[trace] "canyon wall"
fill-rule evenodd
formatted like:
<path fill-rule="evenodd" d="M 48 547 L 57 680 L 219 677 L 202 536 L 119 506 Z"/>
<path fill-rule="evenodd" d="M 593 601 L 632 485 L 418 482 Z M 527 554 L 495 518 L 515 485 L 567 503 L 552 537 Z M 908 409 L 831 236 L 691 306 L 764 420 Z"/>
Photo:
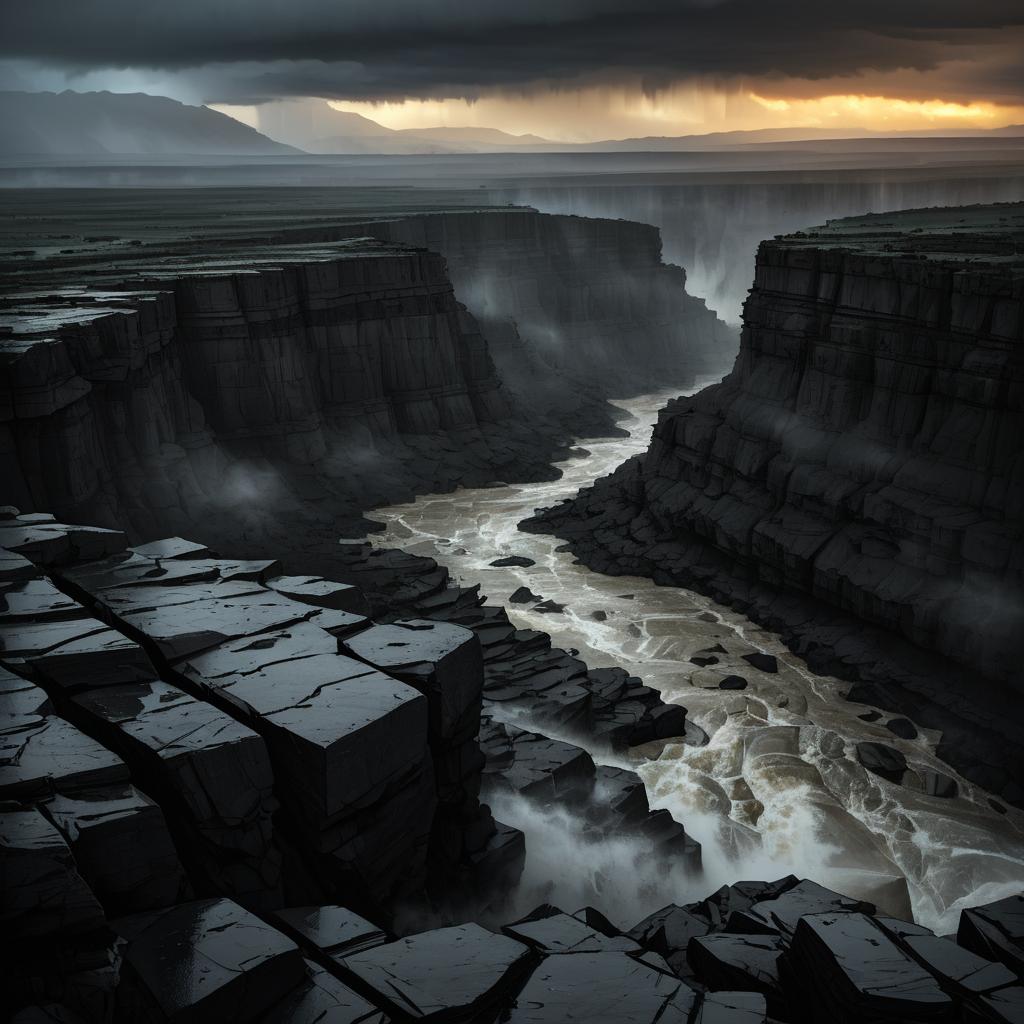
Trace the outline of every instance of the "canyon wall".
<path fill-rule="evenodd" d="M 259 256 L 223 256 L 200 271 L 165 264 L 115 288 L 18 294 L 5 300 L 3 447 L 6 498 L 32 508 L 47 504 L 69 517 L 128 527 L 136 536 L 231 512 L 236 505 L 271 503 L 289 474 L 288 492 L 311 501 L 337 495 L 341 512 L 417 480 L 415 445 L 428 437 L 461 438 L 467 452 L 441 450 L 417 474 L 423 486 L 457 478 L 490 475 L 526 450 L 514 430 L 496 427 L 511 414 L 476 322 L 456 300 L 441 258 L 436 254 L 385 247 L 373 241 L 318 249 L 277 249 Z"/>
<path fill-rule="evenodd" d="M 670 365 L 681 382 L 730 356 L 730 333 L 702 304 L 686 295 L 683 271 L 661 264 L 657 231 L 646 226 L 550 217 L 519 210 L 353 221 L 241 239 L 182 242 L 32 263 L 16 277 L 25 286 L 2 298 L 4 401 L 0 439 L 7 500 L 26 508 L 50 508 L 67 518 L 127 528 L 136 539 L 189 529 L 230 551 L 245 533 L 277 547 L 331 545 L 340 532 L 363 533 L 362 510 L 429 491 L 502 479 L 544 478 L 575 435 L 615 430 L 606 397 L 663 381 Z M 462 288 L 485 319 L 480 321 L 461 304 Z"/>
<path fill-rule="evenodd" d="M 719 175 L 692 173 L 692 181 L 655 174 L 635 175 L 627 181 L 602 182 L 595 176 L 562 184 L 556 180 L 495 191 L 498 197 L 536 207 L 541 211 L 590 217 L 620 217 L 655 225 L 660 229 L 666 259 L 687 269 L 691 294 L 702 297 L 726 321 L 737 324 L 754 271 L 754 257 L 760 241 L 833 218 L 933 206 L 951 206 L 1024 200 L 1024 177 L 1013 167 L 982 175 L 955 166 L 946 168 L 843 171 L 822 171 L 733 174 L 730 181 Z"/>
<path fill-rule="evenodd" d="M 965 669 L 943 695 L 951 737 L 971 716 L 983 717 L 986 742 L 1004 743 L 1012 728 L 988 701 L 986 678 L 1022 691 L 1024 578 L 1024 281 L 1020 256 L 1024 222 L 1020 205 L 912 212 L 844 221 L 761 245 L 735 369 L 721 383 L 664 408 L 647 451 L 571 502 L 545 512 L 528 527 L 563 534 L 587 563 L 606 571 L 655 574 L 658 579 L 706 586 L 726 601 L 739 602 L 838 673 L 876 680 L 875 694 L 905 682 L 926 690 L 923 675 L 940 691 L 953 662 Z M 898 637 L 944 661 L 901 670 L 891 667 Z M 974 750 L 996 782 L 1010 784 L 995 752 Z"/>
<path fill-rule="evenodd" d="M 542 377 L 544 367 L 554 374 L 588 378 L 600 382 L 606 394 L 692 381 L 696 376 L 726 372 L 735 354 L 736 336 L 702 301 L 686 293 L 686 270 L 662 261 L 661 233 L 651 225 L 629 221 L 539 214 L 525 209 L 454 215 L 430 215 L 390 223 L 383 229 L 389 239 L 432 249 L 444 254 L 459 297 L 483 323 L 513 320 L 531 361 L 539 364 L 530 376 Z M 491 346 L 505 379 L 525 377 L 505 355 L 505 346 Z M 382 230 L 369 225 L 370 234 Z"/>

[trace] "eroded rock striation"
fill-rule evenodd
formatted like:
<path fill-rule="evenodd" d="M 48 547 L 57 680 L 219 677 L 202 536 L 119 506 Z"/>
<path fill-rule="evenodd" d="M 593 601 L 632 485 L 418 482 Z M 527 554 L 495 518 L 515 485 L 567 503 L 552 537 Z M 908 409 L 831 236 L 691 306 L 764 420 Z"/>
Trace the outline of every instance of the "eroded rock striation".
<path fill-rule="evenodd" d="M 0 867 L 4 924 L 29 940 L 12 954 L 20 980 L 10 995 L 16 1002 L 47 995 L 91 1019 L 203 1020 L 227 1013 L 255 1021 L 281 1000 L 306 1013 L 347 1005 L 402 1017 L 385 982 L 390 957 L 400 954 L 410 980 L 398 1002 L 413 1016 L 466 1016 L 509 996 L 535 958 L 527 948 L 462 921 L 495 909 L 515 887 L 525 855 L 523 833 L 494 819 L 482 797 L 503 792 L 591 817 L 596 835 L 651 836 L 655 855 L 700 868 L 700 848 L 666 812 L 650 812 L 641 782 L 633 773 L 597 767 L 584 750 L 492 721 L 493 709 L 528 706 L 535 693 L 562 685 L 564 701 L 550 700 L 549 722 L 571 720 L 596 741 L 618 746 L 686 732 L 685 710 L 660 716 L 661 702 L 635 680 L 606 678 L 569 659 L 580 683 L 568 685 L 560 653 L 538 634 L 528 642 L 472 592 L 441 586 L 433 603 L 448 606 L 448 617 L 370 621 L 365 598 L 353 585 L 287 574 L 276 559 L 222 559 L 204 545 L 173 536 L 131 548 L 121 531 L 62 524 L 49 515 L 4 509 L 0 517 L 3 570 L 0 623 Z M 391 929 L 410 917 L 455 920 L 459 926 L 382 948 L 381 960 L 368 956 L 387 936 L 360 913 Z M 485 660 L 520 656 L 496 703 L 488 693 Z M 429 980 L 441 969 L 466 976 L 467 995 Z M 326 978 L 342 959 L 353 990 Z M 189 949 L 195 976 L 174 961 Z"/>
<path fill-rule="evenodd" d="M 1018 441 L 1024 426 L 1024 214 L 1019 204 L 855 218 L 763 243 L 745 311 L 740 353 L 733 371 L 719 384 L 667 405 L 646 451 L 571 502 L 545 512 L 526 527 L 559 533 L 593 568 L 700 586 L 778 629 L 813 663 L 864 682 L 853 695 L 915 713 L 915 720 L 947 731 L 948 746 L 974 745 L 964 756 L 975 777 L 1019 800 L 1016 770 L 993 758 L 1023 747 L 1007 702 L 1020 692 L 1024 603 L 1024 462 Z"/>
<path fill-rule="evenodd" d="M 134 542 L 179 533 L 213 544 L 226 555 L 244 551 L 240 537 L 292 557 L 299 572 L 321 569 L 339 534 L 364 534 L 363 510 L 426 492 L 512 480 L 548 478 L 576 435 L 614 433 L 614 412 L 605 399 L 673 379 L 685 383 L 730 359 L 733 336 L 700 301 L 686 294 L 684 271 L 661 263 L 658 233 L 645 225 L 542 215 L 526 209 L 483 210 L 412 216 L 344 216 L 267 235 L 212 234 L 199 242 L 173 238 L 156 243 L 5 264 L 6 294 L 0 297 L 0 468 L 7 483 L 4 501 L 128 531 Z"/>

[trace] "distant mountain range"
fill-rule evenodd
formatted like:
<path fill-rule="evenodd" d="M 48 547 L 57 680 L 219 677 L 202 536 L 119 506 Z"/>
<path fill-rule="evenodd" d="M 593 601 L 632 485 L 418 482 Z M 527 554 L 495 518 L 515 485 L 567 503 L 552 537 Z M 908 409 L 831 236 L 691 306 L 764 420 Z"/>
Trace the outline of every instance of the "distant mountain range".
<path fill-rule="evenodd" d="M 276 141 L 240 121 L 207 107 L 190 106 L 168 98 L 143 94 L 81 93 L 67 91 L 60 93 L 0 92 L 0 156 L 282 156 L 300 154 L 387 154 L 404 155 L 519 152 L 688 152 L 796 145 L 840 147 L 851 139 L 870 143 L 904 139 L 909 141 L 957 137 L 967 139 L 1024 139 L 1024 124 L 996 129 L 967 128 L 896 132 L 880 132 L 800 127 L 721 132 L 696 135 L 638 138 L 573 144 L 548 140 L 536 135 L 515 135 L 490 127 L 446 127 L 391 129 L 356 113 L 336 110 L 324 101 L 310 118 L 308 105 L 300 111 L 306 119 L 298 118 L 313 135 L 294 146 Z M 288 125 L 289 105 L 275 103 L 277 124 L 290 127 L 289 138 L 296 138 L 296 124 Z"/>
<path fill-rule="evenodd" d="M 186 105 L 169 98 L 144 94 L 116 94 L 108 92 L 10 92 L 0 92 L 0 155 L 94 156 L 103 155 L 281 155 L 298 153 L 297 149 L 274 141 L 249 126 L 209 108 Z"/>
<path fill-rule="evenodd" d="M 316 135 L 297 142 L 306 152 L 344 154 L 372 153 L 397 154 L 471 153 L 531 149 L 550 151 L 567 147 L 535 135 L 516 135 L 489 127 L 439 127 L 404 129 L 391 129 L 357 113 L 336 110 L 324 102 L 315 121 Z"/>

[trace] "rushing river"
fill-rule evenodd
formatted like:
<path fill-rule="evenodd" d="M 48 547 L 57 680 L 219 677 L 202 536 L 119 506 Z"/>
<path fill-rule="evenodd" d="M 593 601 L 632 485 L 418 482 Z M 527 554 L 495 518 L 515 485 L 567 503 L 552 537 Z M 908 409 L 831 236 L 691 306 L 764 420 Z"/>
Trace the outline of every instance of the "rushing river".
<path fill-rule="evenodd" d="M 933 755 L 938 734 L 919 731 L 915 739 L 899 739 L 884 724 L 892 716 L 842 699 L 850 684 L 813 672 L 769 631 L 692 590 L 657 586 L 643 578 L 603 576 L 573 562 L 557 538 L 519 532 L 516 525 L 535 510 L 565 499 L 646 447 L 652 426 L 667 394 L 623 400 L 629 438 L 581 441 L 587 454 L 560 465 L 563 476 L 553 482 L 458 491 L 372 512 L 387 529 L 369 538 L 379 547 L 398 547 L 438 559 L 461 584 L 480 583 L 491 602 L 503 602 L 516 626 L 546 631 L 558 647 L 575 648 L 591 667 L 620 665 L 660 691 L 664 700 L 681 704 L 711 738 L 703 748 L 671 742 L 634 750 L 629 765 L 643 777 L 652 807 L 667 807 L 704 846 L 704 874 L 699 878 L 660 875 L 636 879 L 637 859 L 618 842 L 585 853 L 575 841 L 569 818 L 540 814 L 521 803 L 495 806 L 497 815 L 527 831 L 529 873 L 550 878 L 544 897 L 568 904 L 588 893 L 578 885 L 581 872 L 610 897 L 603 906 L 634 918 L 666 903 L 696 900 L 725 882 L 793 873 L 856 896 L 945 933 L 955 929 L 961 906 L 986 902 L 1024 889 L 1024 813 L 991 805 L 988 794 L 964 780 Z M 877 741 L 902 750 L 912 769 L 934 769 L 957 779 L 960 794 L 948 800 L 883 780 L 860 766 L 854 749 L 860 741 Z M 544 613 L 507 599 L 520 586 L 566 607 L 561 614 Z M 754 650 L 776 655 L 780 671 L 770 674 L 753 669 L 741 656 Z M 698 651 L 716 645 L 726 648 L 716 664 L 700 668 L 688 660 Z M 489 566 L 491 561 L 513 553 L 536 561 L 527 568 Z M 718 680 L 733 672 L 749 682 L 741 692 L 718 689 Z M 593 750 L 597 760 L 617 763 Z"/>

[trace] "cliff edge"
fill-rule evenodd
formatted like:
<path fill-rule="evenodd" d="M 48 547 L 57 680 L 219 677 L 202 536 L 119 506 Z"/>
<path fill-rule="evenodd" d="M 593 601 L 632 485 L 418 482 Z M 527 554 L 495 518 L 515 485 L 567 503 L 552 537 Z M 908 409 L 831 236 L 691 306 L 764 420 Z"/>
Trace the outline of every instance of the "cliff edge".
<path fill-rule="evenodd" d="M 802 651 L 827 658 L 831 670 L 878 681 L 907 681 L 933 671 L 937 661 L 896 672 L 887 657 L 898 648 L 913 663 L 916 651 L 903 649 L 892 634 L 965 669 L 970 700 L 984 700 L 987 678 L 1020 694 L 1024 647 L 1024 469 L 1024 205 L 1007 204 L 851 218 L 762 243 L 745 309 L 740 352 L 733 371 L 719 384 L 669 404 L 661 413 L 648 450 L 569 503 L 549 510 L 526 526 L 567 537 L 580 557 L 603 571 L 650 574 L 669 582 L 703 585 L 784 631 Z"/>

